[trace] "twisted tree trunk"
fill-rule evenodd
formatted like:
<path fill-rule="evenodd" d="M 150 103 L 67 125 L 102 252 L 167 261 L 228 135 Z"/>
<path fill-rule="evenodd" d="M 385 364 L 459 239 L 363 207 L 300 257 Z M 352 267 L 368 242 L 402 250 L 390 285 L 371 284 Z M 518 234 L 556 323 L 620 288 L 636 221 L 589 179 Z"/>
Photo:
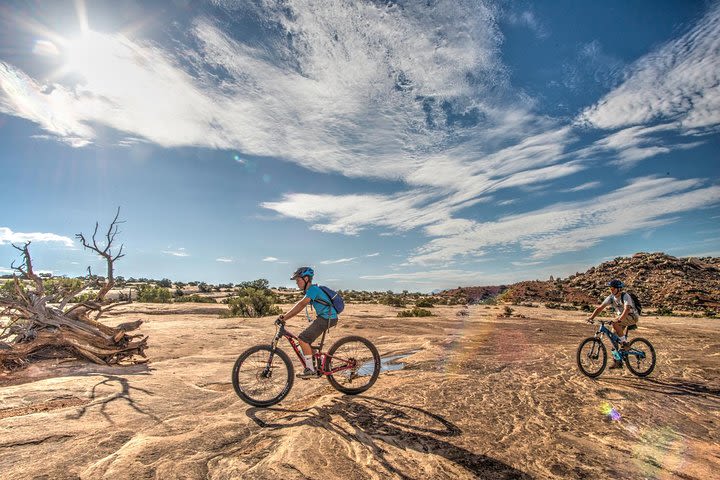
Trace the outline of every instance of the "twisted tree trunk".
<path fill-rule="evenodd" d="M 0 367 L 11 370 L 21 367 L 39 355 L 51 352 L 65 354 L 100 364 L 138 363 L 146 361 L 145 350 L 148 338 L 141 334 L 129 335 L 142 324 L 140 320 L 119 325 L 113 328 L 97 321 L 101 315 L 116 306 L 127 302 L 113 302 L 106 300 L 106 296 L 114 284 L 113 268 L 114 262 L 123 256 L 121 244 L 117 254 L 113 254 L 112 247 L 120 225 L 119 209 L 105 236 L 105 244 L 101 247 L 95 239 L 100 225 L 96 224 L 91 243 L 81 233 L 77 235 L 84 248 L 93 251 L 105 259 L 107 264 L 107 276 L 101 286 L 89 271 L 87 280 L 76 286 L 72 280 L 63 285 L 61 281 L 49 292 L 44 280 L 34 272 L 28 242 L 23 246 L 12 245 L 22 253 L 23 262 L 20 266 L 11 265 L 16 272 L 9 288 L 3 288 L 0 294 Z M 71 300 L 90 287 L 99 287 L 98 293 L 93 300 L 69 306 Z M 32 286 L 28 286 L 20 279 L 30 281 Z"/>

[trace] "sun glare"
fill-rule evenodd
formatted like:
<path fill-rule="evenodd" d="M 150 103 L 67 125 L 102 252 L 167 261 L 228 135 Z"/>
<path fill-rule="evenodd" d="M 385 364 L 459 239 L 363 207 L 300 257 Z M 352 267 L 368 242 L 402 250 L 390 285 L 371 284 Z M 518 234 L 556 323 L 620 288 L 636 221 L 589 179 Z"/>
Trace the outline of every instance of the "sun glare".
<path fill-rule="evenodd" d="M 66 53 L 66 66 L 69 71 L 88 77 L 92 77 L 94 73 L 98 68 L 102 68 L 102 64 L 106 62 L 108 54 L 107 47 L 107 42 L 102 36 L 90 31 L 86 31 L 80 36 L 68 41 L 65 51 Z"/>

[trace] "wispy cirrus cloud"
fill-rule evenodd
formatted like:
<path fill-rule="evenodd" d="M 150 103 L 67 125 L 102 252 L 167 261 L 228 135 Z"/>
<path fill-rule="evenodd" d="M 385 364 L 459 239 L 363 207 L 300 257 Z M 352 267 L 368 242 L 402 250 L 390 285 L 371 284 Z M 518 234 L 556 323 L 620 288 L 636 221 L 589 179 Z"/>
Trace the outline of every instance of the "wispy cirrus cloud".
<path fill-rule="evenodd" d="M 702 181 L 647 177 L 634 180 L 624 187 L 590 200 L 557 204 L 538 210 L 522 214 L 507 216 L 492 222 L 474 222 L 461 231 L 454 234 L 435 239 L 417 249 L 409 259 L 410 264 L 430 264 L 446 262 L 460 256 L 481 255 L 489 246 L 516 245 L 531 253 L 531 258 L 538 259 L 548 258 L 558 253 L 582 250 L 596 244 L 603 239 L 642 229 L 654 228 L 675 221 L 673 215 L 714 204 L 720 201 L 720 186 L 705 186 Z M 624 215 L 616 215 L 621 210 Z"/>
<path fill-rule="evenodd" d="M 699 23 L 687 33 L 663 46 L 655 52 L 642 58 L 631 66 L 624 82 L 596 104 L 586 109 L 579 118 L 580 123 L 604 129 L 614 129 L 638 125 L 645 125 L 657 121 L 672 121 L 680 131 L 688 133 L 701 132 L 708 129 L 716 129 L 720 122 L 720 71 L 717 67 L 720 63 L 720 4 L 716 3 Z"/>
<path fill-rule="evenodd" d="M 357 257 L 349 257 L 347 258 L 343 258 L 332 260 L 324 260 L 319 263 L 326 265 L 335 264 L 346 263 L 354 261 Z"/>
<path fill-rule="evenodd" d="M 601 182 L 597 181 L 590 181 L 592 182 L 587 182 L 577 186 L 564 190 L 564 192 L 575 192 L 588 190 L 597 188 L 601 186 Z"/>
<path fill-rule="evenodd" d="M 3 245 L 13 243 L 22 243 L 29 242 L 44 243 L 48 242 L 61 243 L 68 247 L 73 247 L 73 240 L 68 237 L 51 233 L 45 233 L 35 232 L 31 233 L 15 232 L 7 227 L 0 227 L 0 245 Z"/>
<path fill-rule="evenodd" d="M 233 263 L 233 259 L 232 258 L 224 257 L 218 257 L 220 258 L 216 258 L 216 262 L 227 263 Z"/>
<path fill-rule="evenodd" d="M 185 248 L 179 248 L 176 250 L 163 250 L 161 253 L 172 256 L 177 257 L 190 257 L 189 253 L 187 253 Z"/>
<path fill-rule="evenodd" d="M 572 205 L 586 214 L 577 218 L 562 204 L 492 221 L 495 194 L 511 191 L 520 199 L 529 188 L 543 190 L 555 180 L 582 172 L 596 154 L 609 152 L 625 167 L 678 148 L 693 148 L 695 141 L 669 145 L 658 137 L 666 132 L 700 133 L 718 126 L 718 6 L 714 6 L 693 30 L 628 67 L 625 81 L 571 123 L 535 112 L 533 99 L 514 91 L 500 56 L 503 37 L 498 26 L 499 11 L 492 3 L 479 0 L 393 3 L 319 1 L 249 2 L 225 0 L 216 2 L 231 12 L 255 17 L 271 35 L 248 44 L 222 24 L 204 16 L 195 18 L 173 46 L 116 34 L 89 32 L 83 43 L 60 48 L 81 48 L 87 61 L 74 66 L 82 81 L 72 85 L 43 83 L 10 63 L 0 61 L 0 111 L 34 121 L 45 131 L 76 147 L 96 141 L 98 129 L 111 126 L 125 137 L 121 142 L 147 141 L 166 147 L 189 146 L 232 149 L 242 155 L 273 156 L 321 172 L 398 181 L 403 185 L 390 193 L 355 193 L 342 196 L 289 192 L 260 205 L 285 217 L 302 219 L 321 232 L 355 235 L 374 227 L 386 235 L 418 229 L 431 240 L 411 256 L 411 262 L 450 261 L 459 255 L 481 255 L 487 246 L 515 243 L 541 257 L 560 250 L 542 242 L 549 239 L 574 250 L 574 225 L 590 226 L 588 244 L 630 231 L 632 224 L 597 225 L 589 219 L 599 212 L 591 206 L 607 199 L 607 195 Z M 698 182 L 639 200 L 651 201 L 683 198 L 700 207 L 717 201 L 712 191 Z M 577 146 L 585 132 L 609 131 L 590 146 Z M 607 60 L 597 44 L 588 45 L 583 55 L 602 63 Z M 531 28 L 540 24 L 530 11 L 514 20 Z M 467 214 L 469 207 L 489 205 L 483 214 Z M 672 220 L 659 214 L 648 218 L 648 223 Z M 557 219 L 557 226 L 542 226 L 542 218 Z M 591 182 L 570 191 L 591 190 Z M 562 230 L 568 238 L 553 237 Z M 45 54 L 53 48 L 43 43 Z"/>
<path fill-rule="evenodd" d="M 535 33 L 537 37 L 542 39 L 549 37 L 549 31 L 545 25 L 539 20 L 533 11 L 527 10 L 522 11 L 511 11 L 506 13 L 504 18 L 512 25 L 523 26 L 528 28 Z"/>

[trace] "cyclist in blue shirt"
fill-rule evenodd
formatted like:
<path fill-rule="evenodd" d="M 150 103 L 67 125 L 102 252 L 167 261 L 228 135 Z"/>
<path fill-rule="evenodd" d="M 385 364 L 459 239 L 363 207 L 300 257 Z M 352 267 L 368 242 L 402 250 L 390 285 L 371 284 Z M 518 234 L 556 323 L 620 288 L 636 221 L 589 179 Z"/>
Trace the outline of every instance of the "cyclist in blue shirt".
<path fill-rule="evenodd" d="M 287 312 L 278 317 L 284 321 L 296 315 L 305 308 L 307 317 L 311 324 L 299 334 L 300 343 L 305 359 L 305 370 L 296 376 L 305 379 L 312 378 L 317 376 L 313 365 L 311 344 L 327 329 L 336 325 L 338 318 L 337 313 L 332 306 L 330 298 L 316 285 L 311 284 L 315 271 L 310 267 L 299 267 L 292 276 L 290 280 L 295 280 L 298 287 L 306 295 Z M 317 317 L 313 320 L 307 312 L 308 305 L 315 310 Z"/>

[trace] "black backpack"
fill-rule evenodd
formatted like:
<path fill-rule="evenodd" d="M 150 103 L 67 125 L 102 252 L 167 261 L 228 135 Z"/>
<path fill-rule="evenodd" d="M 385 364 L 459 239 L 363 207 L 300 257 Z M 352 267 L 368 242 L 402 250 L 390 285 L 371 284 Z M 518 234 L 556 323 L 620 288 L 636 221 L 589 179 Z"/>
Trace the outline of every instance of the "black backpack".
<path fill-rule="evenodd" d="M 642 311 L 642 305 L 639 299 L 635 293 L 631 292 L 625 292 L 626 294 L 630 296 L 635 306 L 638 315 L 641 315 Z"/>

